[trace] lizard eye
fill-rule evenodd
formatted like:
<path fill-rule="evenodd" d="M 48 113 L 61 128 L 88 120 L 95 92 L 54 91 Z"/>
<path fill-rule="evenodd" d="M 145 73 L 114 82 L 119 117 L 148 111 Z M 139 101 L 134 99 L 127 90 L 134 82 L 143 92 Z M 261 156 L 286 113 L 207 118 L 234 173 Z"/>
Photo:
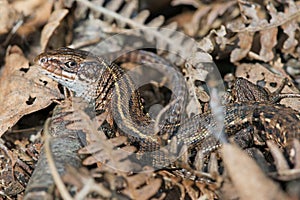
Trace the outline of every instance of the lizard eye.
<path fill-rule="evenodd" d="M 70 68 L 72 68 L 76 66 L 78 64 L 74 61 L 69 61 L 65 63 L 66 66 Z"/>
<path fill-rule="evenodd" d="M 43 63 L 47 61 L 46 60 L 45 58 L 41 58 L 39 61 L 41 62 L 39 63 Z"/>

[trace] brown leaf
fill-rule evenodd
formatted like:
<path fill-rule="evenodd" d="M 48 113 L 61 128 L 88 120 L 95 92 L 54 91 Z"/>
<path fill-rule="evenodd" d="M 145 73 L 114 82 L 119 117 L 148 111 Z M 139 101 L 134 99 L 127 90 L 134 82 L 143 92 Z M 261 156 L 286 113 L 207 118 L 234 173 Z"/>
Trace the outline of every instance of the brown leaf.
<path fill-rule="evenodd" d="M 186 187 L 186 193 L 188 193 L 189 197 L 192 197 L 190 198 L 194 200 L 198 199 L 200 195 L 198 190 L 197 190 L 193 187 L 194 183 L 194 181 L 190 180 L 184 180 L 183 179 L 182 184 L 184 187 L 185 189 Z"/>
<path fill-rule="evenodd" d="M 230 57 L 230 61 L 233 62 L 237 62 L 242 59 L 246 57 L 248 53 L 251 48 L 253 40 L 253 33 L 249 32 L 240 32 L 242 33 L 238 33 L 239 41 L 238 46 L 239 44 L 239 48 L 234 49 L 231 54 Z"/>
<path fill-rule="evenodd" d="M 285 24 L 281 26 L 283 29 L 284 33 L 285 33 L 289 36 L 288 38 L 284 43 L 283 48 L 284 52 L 289 53 L 293 53 L 295 48 L 296 48 L 299 42 L 297 41 L 295 37 L 296 37 L 296 31 L 299 30 L 299 26 L 297 22 L 296 21 L 292 21 L 290 22 Z"/>
<path fill-rule="evenodd" d="M 255 162 L 255 161 L 248 156 L 241 150 L 237 147 L 229 144 L 224 144 L 221 150 L 224 163 L 226 168 L 233 183 L 236 188 L 240 198 L 241 199 L 288 199 L 285 193 L 280 190 L 279 185 L 276 184 L 264 174 Z"/>
<path fill-rule="evenodd" d="M 21 13 L 20 13 L 16 10 L 5 0 L 0 2 L 0 11 L 1 15 L 0 20 L 0 34 L 4 34 L 9 32 L 12 28 L 17 20 L 21 19 Z"/>
<path fill-rule="evenodd" d="M 162 183 L 162 180 L 157 178 L 158 179 L 155 179 L 148 183 L 149 184 L 145 186 L 139 189 L 138 188 L 136 195 L 137 193 L 136 199 L 140 199 L 141 200 L 146 199 L 144 200 L 150 199 L 150 197 L 154 195 L 158 192 L 160 187 Z"/>
<path fill-rule="evenodd" d="M 199 1 L 198 4 L 194 6 L 198 9 L 195 11 L 191 20 L 188 19 L 183 22 L 184 32 L 191 36 L 196 36 L 194 35 L 198 34 L 198 36 L 205 36 L 208 32 L 214 28 L 219 27 L 219 26 L 222 22 L 222 20 L 218 19 L 219 16 L 223 16 L 228 10 L 233 8 L 236 3 L 236 1 L 227 1 L 223 2 L 217 2 L 209 4 L 201 4 Z M 189 2 L 182 1 L 181 4 L 189 4 Z M 180 3 L 178 2 L 174 2 L 174 1 L 171 3 Z"/>
<path fill-rule="evenodd" d="M 261 47 L 260 52 L 261 60 L 265 61 L 266 62 L 270 61 L 274 58 L 274 54 L 273 49 L 276 45 L 277 43 L 277 36 L 278 30 L 277 28 L 274 28 L 270 29 L 264 30 L 260 32 L 261 38 L 260 36 Z"/>
<path fill-rule="evenodd" d="M 105 198 L 111 198 L 111 191 L 105 187 L 103 183 L 97 183 L 93 177 L 91 175 L 88 170 L 84 168 L 76 169 L 70 166 L 67 166 L 67 171 L 66 175 L 64 175 L 63 179 L 66 183 L 77 186 L 81 190 L 77 192 L 75 197 L 73 198 L 76 199 L 89 199 L 87 196 L 91 193 L 93 193 L 93 195 L 97 194 Z"/>
<path fill-rule="evenodd" d="M 53 4 L 53 1 L 45 1 L 29 0 L 26 0 L 22 1 L 13 1 L 12 5 L 17 11 L 24 14 L 27 18 L 27 19 L 23 25 L 18 29 L 18 34 L 23 36 L 35 32 L 39 26 L 45 23 L 48 19 L 50 15 Z"/>
<path fill-rule="evenodd" d="M 51 104 L 52 100 L 62 97 L 57 87 L 57 84 L 50 80 L 51 79 L 41 78 L 38 68 L 34 67 L 29 67 L 29 62 L 24 56 L 21 49 L 14 45 L 8 52 L 5 60 L 6 64 L 2 71 L 0 78 L 0 102 L 2 102 L 0 108 L 1 117 L 0 118 L 0 136 L 7 130 L 13 126 L 21 117 L 25 115 L 36 111 L 44 108 Z"/>
<path fill-rule="evenodd" d="M 150 199 L 150 197 L 156 194 L 161 186 L 162 182 L 162 180 L 158 178 L 154 179 L 149 179 L 149 176 L 152 174 L 146 173 L 141 173 L 136 175 L 128 177 L 127 176 L 128 184 L 128 188 L 125 189 L 121 192 L 123 193 L 134 199 L 138 199 L 143 200 Z M 141 187 L 139 186 L 146 183 L 147 184 Z"/>
<path fill-rule="evenodd" d="M 197 32 L 199 29 L 200 24 L 199 23 L 202 19 L 203 17 L 207 16 L 208 12 L 212 9 L 211 8 L 210 6 L 202 6 L 197 9 L 197 10 L 194 14 L 191 21 L 189 23 L 185 23 L 184 28 L 185 33 L 186 33 L 191 36 L 195 36 Z"/>
<path fill-rule="evenodd" d="M 49 41 L 49 40 L 53 34 L 56 29 L 60 26 L 62 20 L 65 18 L 69 11 L 66 9 L 57 9 L 59 10 L 55 10 L 51 15 L 48 22 L 44 27 L 42 31 L 42 33 L 40 41 L 42 49 L 43 50 L 45 50 Z"/>
<path fill-rule="evenodd" d="M 231 57 L 232 62 L 238 61 L 248 56 L 252 59 L 260 60 L 266 62 L 272 61 L 275 55 L 273 51 L 277 50 L 282 52 L 286 54 L 290 54 L 295 57 L 299 57 L 299 53 L 297 51 L 297 47 L 298 43 L 296 33 L 299 28 L 298 22 L 297 20 L 299 16 L 299 8 L 295 5 L 294 1 L 289 1 L 281 5 L 284 9 L 285 12 L 282 12 L 277 9 L 278 5 L 275 7 L 272 2 L 268 2 L 264 10 L 260 5 L 246 1 L 238 1 L 242 12 L 242 19 L 237 20 L 233 22 L 229 22 L 227 28 L 234 32 L 238 32 L 238 36 L 240 40 L 246 38 L 242 38 L 240 34 L 250 34 L 251 32 L 252 38 L 258 31 L 260 34 L 260 50 L 259 55 L 256 55 L 256 44 L 259 42 L 254 40 L 253 45 L 249 44 L 253 52 L 249 52 L 248 48 L 243 47 L 239 42 L 239 47 L 232 52 Z M 278 37 L 280 42 L 279 44 L 283 43 L 283 47 L 279 48 L 281 45 L 277 45 L 277 39 Z M 281 27 L 284 33 L 278 32 L 278 27 Z M 241 24 L 236 22 L 243 22 Z M 270 16 L 270 20 L 267 16 Z M 245 51 L 239 51 L 242 49 Z M 247 52 L 248 54 L 244 54 Z"/>
<path fill-rule="evenodd" d="M 198 8 L 201 4 L 200 3 L 199 1 L 195 0 L 172 0 L 171 4 L 172 6 L 183 5 L 191 5 Z"/>

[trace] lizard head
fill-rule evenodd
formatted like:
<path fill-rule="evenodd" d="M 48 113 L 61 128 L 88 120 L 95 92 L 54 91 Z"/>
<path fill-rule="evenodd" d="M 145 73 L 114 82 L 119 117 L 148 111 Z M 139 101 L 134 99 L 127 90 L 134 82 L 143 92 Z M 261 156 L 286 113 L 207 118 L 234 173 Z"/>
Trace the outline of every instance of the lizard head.
<path fill-rule="evenodd" d="M 104 61 L 86 51 L 78 50 L 64 47 L 58 49 L 49 51 L 42 53 L 35 58 L 35 63 L 41 67 L 43 73 L 64 86 L 73 91 L 79 96 L 83 96 L 85 92 L 91 88 L 91 86 L 97 84 L 98 79 L 101 75 L 107 68 Z"/>

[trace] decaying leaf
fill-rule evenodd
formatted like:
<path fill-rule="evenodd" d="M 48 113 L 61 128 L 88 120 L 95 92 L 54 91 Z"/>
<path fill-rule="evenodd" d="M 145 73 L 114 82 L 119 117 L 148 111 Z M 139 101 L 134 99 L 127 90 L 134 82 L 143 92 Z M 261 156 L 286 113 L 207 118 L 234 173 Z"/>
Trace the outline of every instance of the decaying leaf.
<path fill-rule="evenodd" d="M 68 13 L 69 11 L 66 9 L 58 9 L 53 12 L 50 17 L 47 24 L 44 27 L 42 31 L 41 40 L 40 38 L 41 42 L 42 51 L 44 51 L 46 48 L 50 38 L 54 33 L 57 28 L 61 23 L 61 22 Z"/>
<path fill-rule="evenodd" d="M 65 174 L 63 178 L 66 184 L 67 183 L 75 186 L 79 190 L 78 191 L 74 199 L 85 199 L 92 193 L 95 195 L 99 195 L 99 197 L 104 198 L 110 198 L 112 197 L 112 193 L 109 189 L 104 186 L 104 183 L 97 183 L 87 169 L 84 168 L 76 169 L 72 167 L 68 166 L 66 176 Z"/>
<path fill-rule="evenodd" d="M 138 174 L 135 174 L 137 175 L 127 177 L 128 184 L 128 188 L 125 189 L 121 192 L 129 196 L 130 198 L 135 199 L 140 199 L 144 200 L 148 199 L 157 193 L 158 189 L 161 187 L 162 181 L 160 178 L 155 178 L 151 177 L 151 173 L 142 173 Z"/>
<path fill-rule="evenodd" d="M 0 2 L 0 11 L 1 15 L 0 20 L 0 35 L 7 33 L 11 30 L 15 22 L 20 19 L 22 15 L 17 10 L 13 8 L 13 6 L 8 3 L 7 0 L 4 0 Z"/>
<path fill-rule="evenodd" d="M 272 180 L 266 177 L 266 176 L 251 158 L 243 152 L 237 147 L 227 144 L 221 149 L 225 167 L 228 172 L 231 179 L 232 179 L 233 183 L 236 188 L 240 198 L 243 199 L 288 199 L 287 195 L 279 188 L 279 185 L 275 184 Z"/>
<path fill-rule="evenodd" d="M 26 1 L 14 1 L 12 2 L 12 6 L 18 11 L 24 15 L 27 19 L 23 25 L 18 29 L 18 34 L 24 36 L 26 36 L 30 34 L 35 32 L 38 28 L 40 26 L 46 22 L 50 15 L 53 4 L 53 2 L 49 1 L 24 0 Z"/>
<path fill-rule="evenodd" d="M 184 23 L 183 28 L 184 28 L 184 32 L 190 36 L 205 36 L 210 30 L 219 28 L 223 21 L 218 18 L 222 16 L 227 13 L 227 14 L 231 13 L 231 16 L 227 16 L 227 17 L 232 18 L 234 17 L 232 10 L 236 9 L 236 1 L 223 1 L 219 2 L 217 1 L 210 4 L 206 4 L 199 2 L 201 1 L 187 0 L 173 0 L 172 3 L 173 6 L 178 5 L 191 5 L 197 8 L 197 9 L 193 14 L 192 18 L 188 23 Z"/>
<path fill-rule="evenodd" d="M 25 58 L 21 49 L 15 46 L 8 50 L 7 55 L 5 60 L 6 62 L 5 66 L 2 71 L 0 79 L 0 100 L 2 103 L 0 109 L 1 116 L 0 119 L 0 136 L 6 131 L 14 125 L 21 117 L 25 115 L 44 108 L 51 104 L 52 100 L 62 97 L 59 91 L 55 82 L 49 79 L 41 77 L 38 69 L 34 67 L 29 67 L 29 61 Z"/>
<path fill-rule="evenodd" d="M 136 151 L 136 148 L 132 146 L 127 146 L 122 148 L 118 148 L 118 144 L 114 144 L 114 141 L 118 140 L 118 142 L 122 144 L 122 143 L 127 141 L 127 137 L 118 137 L 110 140 L 106 140 L 99 142 L 93 142 L 84 148 L 79 151 L 80 154 L 91 154 L 91 156 L 88 156 L 83 162 L 84 165 L 91 165 L 97 163 L 101 163 L 105 169 L 110 168 L 116 170 L 126 171 L 141 170 L 141 167 L 136 163 L 131 162 L 128 158 L 128 157 Z M 104 143 L 106 145 L 100 145 Z M 104 148 L 107 147 L 109 148 Z"/>
<path fill-rule="evenodd" d="M 285 8 L 285 12 L 278 11 L 272 2 L 268 2 L 266 7 L 267 13 L 264 12 L 259 5 L 245 1 L 240 1 L 239 3 L 241 11 L 243 15 L 243 21 L 236 21 L 228 24 L 227 28 L 232 31 L 237 33 L 239 40 L 238 48 L 235 49 L 231 54 L 231 62 L 237 62 L 244 58 L 250 58 L 260 60 L 266 62 L 272 61 L 275 56 L 275 46 L 277 45 L 278 31 L 279 28 L 283 28 L 284 33 L 289 37 L 282 39 L 284 41 L 282 49 L 279 49 L 284 53 L 288 53 L 296 57 L 300 57 L 298 51 L 296 48 L 299 42 L 295 38 L 296 31 L 299 30 L 299 23 L 297 23 L 299 16 L 299 7 L 292 1 L 287 1 Z M 260 38 L 260 44 L 261 46 L 258 54 L 256 53 L 258 48 L 255 43 L 251 43 L 254 38 L 255 34 L 253 33 L 258 33 Z M 272 18 L 268 21 L 266 16 L 268 13 Z M 242 55 L 236 50 L 242 51 L 244 53 Z M 249 35 L 246 40 L 245 35 Z"/>
<path fill-rule="evenodd" d="M 245 57 L 246 57 L 249 52 L 250 51 L 253 40 L 253 34 L 251 33 L 246 32 L 238 34 L 239 40 L 239 44 L 238 42 L 239 48 L 234 49 L 231 54 L 231 62 L 239 61 L 240 60 Z"/>
<path fill-rule="evenodd" d="M 195 7 L 199 7 L 201 5 L 199 1 L 195 0 L 172 0 L 171 5 L 175 6 L 183 4 L 186 5 L 191 5 Z"/>

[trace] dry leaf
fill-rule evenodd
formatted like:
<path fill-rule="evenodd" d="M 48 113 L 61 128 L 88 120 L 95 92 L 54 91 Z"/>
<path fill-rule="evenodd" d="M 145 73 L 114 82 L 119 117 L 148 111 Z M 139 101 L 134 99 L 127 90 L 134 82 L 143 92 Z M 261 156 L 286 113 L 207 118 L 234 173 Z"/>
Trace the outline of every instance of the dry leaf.
<path fill-rule="evenodd" d="M 260 32 L 261 38 L 260 36 L 261 48 L 259 54 L 261 58 L 259 58 L 265 62 L 267 62 L 273 60 L 274 56 L 273 48 L 274 48 L 277 43 L 277 36 L 278 30 L 277 28 L 274 28 L 270 29 L 264 30 Z"/>
<path fill-rule="evenodd" d="M 44 1 L 30 0 L 27 0 L 23 1 L 13 1 L 12 5 L 17 11 L 23 14 L 27 17 L 27 19 L 23 25 L 18 29 L 18 34 L 23 36 L 25 35 L 26 36 L 36 31 L 40 25 L 44 24 L 48 19 L 50 15 L 53 4 L 53 1 Z"/>
<path fill-rule="evenodd" d="M 231 54 L 230 57 L 230 61 L 234 63 L 235 62 L 239 61 L 245 57 L 246 57 L 250 50 L 252 45 L 253 39 L 253 33 L 246 32 L 242 32 L 238 34 L 239 41 L 238 46 L 239 44 L 239 48 L 234 49 Z"/>
<path fill-rule="evenodd" d="M 287 55 L 291 54 L 295 57 L 299 57 L 297 46 L 299 43 L 296 38 L 296 31 L 299 30 L 299 25 L 298 21 L 300 10 L 293 1 L 288 1 L 287 4 L 281 4 L 284 8 L 285 12 L 280 11 L 269 1 L 266 7 L 266 10 L 262 9 L 258 4 L 251 3 L 247 1 L 239 1 L 242 14 L 242 20 L 228 23 L 227 28 L 232 31 L 238 33 L 239 42 L 238 46 L 231 54 L 231 62 L 236 62 L 244 58 L 248 57 L 266 62 L 272 61 L 275 56 L 275 50 L 279 50 Z M 259 55 L 255 54 L 259 51 L 255 49 L 258 42 L 257 40 L 252 43 L 253 38 L 249 38 L 250 37 L 254 37 L 255 33 L 259 33 L 260 41 L 260 48 Z M 283 44 L 281 49 L 277 42 L 278 37 Z M 279 26 L 282 30 L 283 28 L 284 35 L 278 31 Z M 254 52 L 247 54 L 252 47 Z M 245 39 L 245 35 L 249 36 Z M 267 18 L 269 14 L 270 19 Z"/>
<path fill-rule="evenodd" d="M 244 152 L 237 147 L 229 144 L 224 144 L 221 150 L 224 163 L 226 168 L 233 183 L 236 188 L 240 198 L 243 199 L 275 199 L 281 200 L 284 199 L 288 199 L 285 193 L 284 194 L 277 184 L 276 184 L 264 174 L 258 166 L 253 159 L 252 159 Z"/>
<path fill-rule="evenodd" d="M 191 5 L 197 8 L 198 7 L 201 5 L 199 1 L 195 0 L 172 0 L 171 4 L 172 6 L 183 5 Z"/>
<path fill-rule="evenodd" d="M 49 41 L 50 37 L 52 36 L 54 32 L 61 23 L 61 22 L 66 16 L 69 12 L 67 9 L 57 9 L 59 10 L 55 10 L 51 15 L 48 22 L 44 27 L 42 31 L 41 40 L 40 38 L 41 48 L 43 50 L 45 50 Z"/>
<path fill-rule="evenodd" d="M 14 45 L 8 52 L 5 60 L 6 64 L 2 71 L 0 79 L 0 102 L 2 102 L 0 109 L 1 116 L 0 117 L 0 137 L 7 130 L 13 126 L 21 117 L 25 115 L 36 111 L 44 108 L 51 104 L 52 100 L 62 97 L 57 87 L 57 84 L 49 79 L 42 79 L 40 74 L 38 68 L 33 67 L 29 67 L 29 62 L 24 56 L 21 49 Z"/>
<path fill-rule="evenodd" d="M 0 11 L 1 15 L 0 20 L 0 35 L 3 34 L 7 33 L 11 30 L 17 20 L 18 21 L 22 17 L 21 13 L 20 13 L 15 9 L 14 9 L 12 5 L 8 4 L 9 3 L 5 0 L 0 2 Z"/>
<path fill-rule="evenodd" d="M 128 177 L 127 176 L 128 184 L 128 188 L 125 189 L 121 192 L 127 195 L 133 199 L 137 199 L 144 200 L 150 199 L 151 196 L 155 195 L 161 186 L 162 182 L 162 180 L 158 178 L 152 179 L 150 178 L 151 173 L 141 173 L 136 175 Z"/>
<path fill-rule="evenodd" d="M 299 58 L 299 54 L 297 54 L 297 49 L 296 51 L 297 46 L 299 43 L 299 38 L 296 37 L 296 33 L 298 29 L 299 31 L 299 20 L 292 20 L 282 25 L 281 28 L 283 29 L 284 33 L 288 35 L 288 37 L 284 43 L 283 46 L 283 52 L 292 54 L 294 56 Z M 288 1 L 289 5 L 288 7 L 285 7 L 284 13 L 287 15 L 293 14 L 297 15 L 298 12 L 299 14 L 299 8 L 294 4 L 296 3 L 292 1 Z"/>
<path fill-rule="evenodd" d="M 205 4 L 198 2 L 200 1 L 188 0 L 173 0 L 171 4 L 174 6 L 179 5 L 191 5 L 197 8 L 197 9 L 194 13 L 191 19 L 189 19 L 190 17 L 184 20 L 183 24 L 184 32 L 189 35 L 192 36 L 203 36 L 207 34 L 212 29 L 220 26 L 222 22 L 222 20 L 218 19 L 219 16 L 223 16 L 226 12 L 230 10 L 232 13 L 232 9 L 235 5 L 237 1 L 212 2 L 214 3 L 209 4 Z M 180 14 L 175 18 L 179 18 Z M 183 14 L 180 16 L 184 16 Z"/>
<path fill-rule="evenodd" d="M 75 186 L 80 189 L 76 194 L 77 195 L 73 198 L 76 199 L 89 199 L 87 196 L 92 193 L 96 196 L 96 195 L 100 195 L 102 197 L 107 199 L 111 199 L 112 194 L 110 190 L 103 185 L 108 183 L 97 183 L 90 173 L 86 168 L 82 168 L 76 169 L 75 168 L 71 166 L 67 166 L 67 171 L 65 175 L 63 177 L 64 182 Z"/>

